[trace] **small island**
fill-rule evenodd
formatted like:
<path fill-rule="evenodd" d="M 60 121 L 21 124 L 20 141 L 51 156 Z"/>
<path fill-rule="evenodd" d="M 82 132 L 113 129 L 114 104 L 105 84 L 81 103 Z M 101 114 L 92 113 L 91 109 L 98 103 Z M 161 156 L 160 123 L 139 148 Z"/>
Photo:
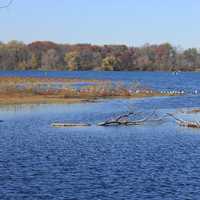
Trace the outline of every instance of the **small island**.
<path fill-rule="evenodd" d="M 135 81 L 131 84 L 127 85 L 124 83 L 119 81 L 99 80 L 90 80 L 67 78 L 49 78 L 19 77 L 0 77 L 0 104 L 16 104 L 47 103 L 73 103 L 88 102 L 95 101 L 99 99 L 124 98 L 140 98 L 158 96 L 171 96 L 178 95 L 180 94 L 175 92 L 167 93 L 163 93 L 143 86 L 139 83 Z"/>

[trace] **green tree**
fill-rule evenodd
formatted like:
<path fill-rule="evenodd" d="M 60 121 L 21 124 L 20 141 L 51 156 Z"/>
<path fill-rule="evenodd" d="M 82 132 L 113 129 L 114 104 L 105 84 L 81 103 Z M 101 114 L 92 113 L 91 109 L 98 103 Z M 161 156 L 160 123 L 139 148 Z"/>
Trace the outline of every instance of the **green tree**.
<path fill-rule="evenodd" d="M 80 60 L 79 53 L 75 51 L 67 53 L 66 52 L 64 59 L 64 60 L 66 63 L 67 64 L 67 68 L 69 71 L 73 71 L 81 69 L 80 68 Z"/>
<path fill-rule="evenodd" d="M 115 70 L 119 67 L 120 63 L 118 59 L 116 57 L 112 56 L 107 56 L 107 57 L 103 59 L 102 64 L 102 69 L 106 71 L 111 71 Z"/>

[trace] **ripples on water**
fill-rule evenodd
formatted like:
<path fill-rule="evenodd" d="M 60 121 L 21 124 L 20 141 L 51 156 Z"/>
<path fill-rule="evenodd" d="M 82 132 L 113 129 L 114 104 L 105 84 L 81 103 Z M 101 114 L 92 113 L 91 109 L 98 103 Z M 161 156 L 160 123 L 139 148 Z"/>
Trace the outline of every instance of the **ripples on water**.
<path fill-rule="evenodd" d="M 156 107 L 159 114 L 176 111 L 178 109 L 188 107 L 200 107 L 200 96 L 170 97 L 141 99 L 135 100 L 116 100 L 94 103 L 67 105 L 28 105 L 0 107 L 0 119 L 5 120 L 0 125 L 0 199 L 12 199 L 19 200 L 23 199 L 32 200 L 42 199 L 47 200 L 53 199 L 58 200 L 127 200 L 131 199 L 142 200 L 182 200 L 186 199 L 200 200 L 200 134 L 199 130 L 178 127 L 171 118 L 161 124 L 147 124 L 143 126 L 129 127 L 110 127 L 106 128 L 94 126 L 85 128 L 57 129 L 49 127 L 51 123 L 57 121 L 80 122 L 90 122 L 94 124 L 126 109 L 125 105 L 130 104 L 137 108 L 150 112 Z M 193 83 L 197 82 L 196 78 Z"/>
<path fill-rule="evenodd" d="M 128 199 L 154 199 L 158 200 L 163 199 L 200 199 L 200 180 L 199 176 L 200 172 L 199 164 L 200 160 L 200 137 L 199 130 L 187 129 L 176 126 L 174 122 L 170 120 L 163 124 L 157 125 L 148 124 L 143 126 L 131 127 L 106 128 L 93 126 L 88 128 L 66 129 L 55 129 L 50 127 L 50 124 L 55 121 L 78 121 L 91 122 L 95 123 L 123 110 L 126 103 L 130 104 L 134 103 L 135 107 L 142 107 L 146 110 L 151 110 L 154 105 L 157 105 L 158 112 L 163 113 L 174 110 L 180 107 L 185 107 L 188 103 L 192 101 L 194 106 L 199 106 L 198 97 L 181 97 L 182 101 L 178 97 L 168 98 L 156 98 L 140 100 L 123 100 L 107 101 L 94 104 L 58 105 L 53 105 L 5 107 L 1 107 L 0 118 L 6 121 L 0 124 L 0 199 L 74 199 L 83 200 L 87 199 L 98 200 L 117 199 L 115 200 Z M 182 103 L 177 105 L 177 101 Z"/>

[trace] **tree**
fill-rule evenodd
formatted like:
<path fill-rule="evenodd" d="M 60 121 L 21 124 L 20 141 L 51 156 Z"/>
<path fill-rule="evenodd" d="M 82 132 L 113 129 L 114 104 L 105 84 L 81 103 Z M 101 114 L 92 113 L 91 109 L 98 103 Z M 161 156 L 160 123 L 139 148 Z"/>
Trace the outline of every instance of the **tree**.
<path fill-rule="evenodd" d="M 43 53 L 42 58 L 42 68 L 45 69 L 56 69 L 57 66 L 58 68 L 59 64 L 59 56 L 56 50 L 54 49 L 49 49 L 47 52 Z"/>
<path fill-rule="evenodd" d="M 200 53 L 197 48 L 192 48 L 184 50 L 181 50 L 167 43 L 156 45 L 151 45 L 147 44 L 141 47 L 128 47 L 124 45 L 109 45 L 101 46 L 86 44 L 68 45 L 70 44 L 58 44 L 47 41 L 37 41 L 27 45 L 22 42 L 16 41 L 5 43 L 0 42 L 0 69 L 5 70 L 37 69 L 60 70 L 66 69 L 69 70 L 163 70 L 167 71 L 178 70 L 200 70 Z"/>
<path fill-rule="evenodd" d="M 80 66 L 79 70 L 92 70 L 100 66 L 101 66 L 102 59 L 101 54 L 97 52 L 93 52 L 88 50 L 84 50 L 86 51 L 81 51 L 78 56 L 79 56 Z"/>
<path fill-rule="evenodd" d="M 78 52 L 75 51 L 73 52 L 66 53 L 64 59 L 67 65 L 67 69 L 70 71 L 74 71 L 79 69 L 80 67 L 80 58 Z"/>
<path fill-rule="evenodd" d="M 119 65 L 120 62 L 119 61 L 116 57 L 112 56 L 107 56 L 107 57 L 103 59 L 102 64 L 102 69 L 106 71 L 112 71 L 116 69 Z"/>
<path fill-rule="evenodd" d="M 10 6 L 14 1 L 15 0 L 10 0 L 5 4 L 0 4 L 0 9 L 6 8 Z"/>
<path fill-rule="evenodd" d="M 198 52 L 196 48 L 190 48 L 186 50 L 185 50 L 183 54 L 186 62 L 185 64 L 190 68 L 195 69 L 197 66 Z"/>
<path fill-rule="evenodd" d="M 28 69 L 31 69 L 36 70 L 38 67 L 38 61 L 36 56 L 33 52 L 33 54 L 31 54 L 31 57 L 28 64 Z"/>

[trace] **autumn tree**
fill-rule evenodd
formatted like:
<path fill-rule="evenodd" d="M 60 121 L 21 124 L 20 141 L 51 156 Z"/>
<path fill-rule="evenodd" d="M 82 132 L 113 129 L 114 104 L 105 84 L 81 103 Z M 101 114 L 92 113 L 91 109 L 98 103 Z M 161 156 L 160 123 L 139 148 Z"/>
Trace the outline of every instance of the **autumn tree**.
<path fill-rule="evenodd" d="M 78 70 L 80 67 L 80 60 L 79 53 L 74 51 L 75 52 L 70 52 L 65 54 L 64 60 L 65 60 L 67 66 L 67 70 L 72 71 Z"/>
<path fill-rule="evenodd" d="M 37 69 L 39 64 L 38 65 L 38 60 L 35 54 L 33 53 L 32 53 L 28 63 L 28 69 L 36 70 Z"/>
<path fill-rule="evenodd" d="M 181 50 L 167 43 L 156 45 L 147 44 L 141 47 L 128 47 L 124 45 L 108 45 L 100 46 L 88 44 L 78 44 L 74 45 L 64 44 L 58 44 L 47 41 L 37 41 L 27 45 L 18 41 L 10 41 L 12 42 L 4 43 L 0 42 L 0 70 L 26 70 L 31 69 L 38 70 L 36 69 L 51 70 L 120 70 L 118 71 L 127 70 L 133 71 L 136 70 L 161 70 L 165 71 L 180 70 L 200 70 L 200 53 L 197 48 L 192 48 L 184 50 Z"/>
<path fill-rule="evenodd" d="M 41 62 L 42 64 L 42 69 L 48 70 L 55 69 L 59 67 L 59 56 L 58 52 L 54 49 L 49 49 L 47 52 L 43 53 Z"/>
<path fill-rule="evenodd" d="M 185 65 L 188 66 L 188 70 L 195 70 L 195 69 L 199 63 L 197 63 L 199 55 L 198 52 L 199 51 L 195 48 L 190 48 L 186 50 L 185 50 L 183 54 L 184 56 L 185 61 Z"/>
<path fill-rule="evenodd" d="M 107 57 L 103 59 L 102 64 L 102 69 L 106 71 L 112 71 L 118 68 L 120 63 L 118 59 L 116 57 L 112 56 L 107 56 Z"/>
<path fill-rule="evenodd" d="M 101 54 L 97 52 L 87 51 L 81 51 L 79 54 L 79 59 L 80 63 L 79 63 L 80 65 L 79 70 L 91 70 L 96 68 L 100 66 L 101 66 L 102 59 Z"/>

